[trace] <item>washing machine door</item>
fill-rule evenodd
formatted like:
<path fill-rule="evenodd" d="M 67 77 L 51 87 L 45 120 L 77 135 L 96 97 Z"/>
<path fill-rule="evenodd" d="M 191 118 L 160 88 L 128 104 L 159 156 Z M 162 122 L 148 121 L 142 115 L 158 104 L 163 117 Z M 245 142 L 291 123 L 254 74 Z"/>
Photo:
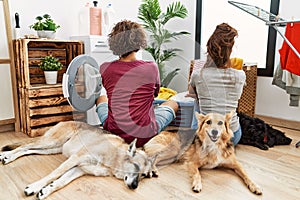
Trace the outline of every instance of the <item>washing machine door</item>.
<path fill-rule="evenodd" d="M 79 55 L 72 60 L 68 67 L 66 72 L 63 76 L 62 84 L 64 97 L 68 100 L 69 103 L 75 110 L 85 112 L 92 108 L 95 104 L 96 99 L 100 96 L 102 85 L 102 81 L 101 76 L 99 72 L 99 66 L 96 60 L 90 56 L 86 55 Z"/>

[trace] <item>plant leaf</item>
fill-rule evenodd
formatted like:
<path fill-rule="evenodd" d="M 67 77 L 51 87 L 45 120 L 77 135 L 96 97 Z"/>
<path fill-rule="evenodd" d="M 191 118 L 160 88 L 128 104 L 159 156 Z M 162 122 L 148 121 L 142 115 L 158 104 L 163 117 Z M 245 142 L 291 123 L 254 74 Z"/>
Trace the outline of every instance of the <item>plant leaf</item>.
<path fill-rule="evenodd" d="M 188 12 L 184 5 L 183 5 L 179 2 L 174 2 L 167 7 L 167 12 L 164 14 L 165 18 L 162 23 L 162 24 L 166 24 L 170 19 L 177 17 L 182 18 L 182 19 L 186 17 L 188 13 Z"/>
<path fill-rule="evenodd" d="M 161 9 L 158 0 L 143 0 L 142 3 L 139 8 L 138 14 L 138 18 L 144 22 L 144 27 L 152 32 L 156 30 L 156 26 L 155 22 L 158 18 L 161 13 Z"/>
<path fill-rule="evenodd" d="M 181 69 L 177 68 L 167 74 L 165 78 L 164 77 L 161 83 L 161 86 L 164 87 L 168 87 L 168 86 L 172 80 L 178 73 L 178 71 Z"/>
<path fill-rule="evenodd" d="M 173 48 L 171 49 L 169 49 L 163 50 L 162 54 L 160 56 L 160 61 L 162 62 L 170 60 L 171 58 L 177 55 L 176 52 L 177 51 L 181 51 L 181 49 Z"/>

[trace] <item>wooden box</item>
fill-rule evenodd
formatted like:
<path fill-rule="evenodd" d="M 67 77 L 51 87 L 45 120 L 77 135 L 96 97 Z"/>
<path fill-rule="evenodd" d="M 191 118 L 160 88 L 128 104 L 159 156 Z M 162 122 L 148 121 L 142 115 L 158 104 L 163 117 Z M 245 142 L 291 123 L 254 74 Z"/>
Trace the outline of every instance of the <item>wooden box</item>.
<path fill-rule="evenodd" d="M 85 120 L 85 114 L 74 111 L 68 102 L 66 98 L 63 97 L 62 86 L 62 77 L 73 58 L 83 53 L 83 43 L 80 41 L 58 40 L 25 39 L 24 39 L 19 39 L 13 41 L 16 68 L 17 82 L 19 101 L 19 107 L 21 127 L 22 132 L 32 137 L 42 135 L 46 130 L 60 121 L 77 120 Z M 46 56 L 51 55 L 59 59 L 63 65 L 63 69 L 58 72 L 58 84 L 52 85 L 46 85 L 43 71 L 38 66 L 42 57 Z"/>

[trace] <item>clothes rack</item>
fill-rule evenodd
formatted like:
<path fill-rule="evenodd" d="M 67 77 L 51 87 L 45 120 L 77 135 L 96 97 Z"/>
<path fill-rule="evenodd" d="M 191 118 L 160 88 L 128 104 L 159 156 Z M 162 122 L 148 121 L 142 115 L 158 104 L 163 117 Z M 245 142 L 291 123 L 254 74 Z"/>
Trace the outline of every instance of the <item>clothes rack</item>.
<path fill-rule="evenodd" d="M 280 35 L 288 45 L 294 52 L 300 60 L 300 55 L 296 48 L 291 43 L 278 28 L 279 27 L 283 27 L 287 25 L 285 24 L 292 23 L 299 23 L 300 21 L 300 20 L 286 20 L 261 8 L 256 6 L 250 5 L 249 4 L 232 1 L 228 1 L 229 4 L 231 4 L 236 7 L 253 16 L 265 22 L 266 24 L 267 25 L 273 27 Z"/>

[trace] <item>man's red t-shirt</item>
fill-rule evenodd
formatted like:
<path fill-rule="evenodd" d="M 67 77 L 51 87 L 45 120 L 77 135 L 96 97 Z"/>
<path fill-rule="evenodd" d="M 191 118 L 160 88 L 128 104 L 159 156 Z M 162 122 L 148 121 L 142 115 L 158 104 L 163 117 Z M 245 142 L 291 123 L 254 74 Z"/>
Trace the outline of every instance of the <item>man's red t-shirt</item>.
<path fill-rule="evenodd" d="M 137 143 L 138 147 L 142 146 L 154 136 L 157 134 L 157 125 L 155 119 L 153 104 L 154 96 L 158 95 L 160 84 L 159 74 L 157 65 L 153 62 L 149 62 L 138 60 L 130 62 L 125 62 L 117 60 L 117 61 L 103 63 L 100 67 L 100 71 L 103 85 L 107 92 L 108 99 L 108 116 L 103 127 L 107 130 L 122 137 L 128 144 L 135 139 L 133 138 L 138 138 Z"/>

